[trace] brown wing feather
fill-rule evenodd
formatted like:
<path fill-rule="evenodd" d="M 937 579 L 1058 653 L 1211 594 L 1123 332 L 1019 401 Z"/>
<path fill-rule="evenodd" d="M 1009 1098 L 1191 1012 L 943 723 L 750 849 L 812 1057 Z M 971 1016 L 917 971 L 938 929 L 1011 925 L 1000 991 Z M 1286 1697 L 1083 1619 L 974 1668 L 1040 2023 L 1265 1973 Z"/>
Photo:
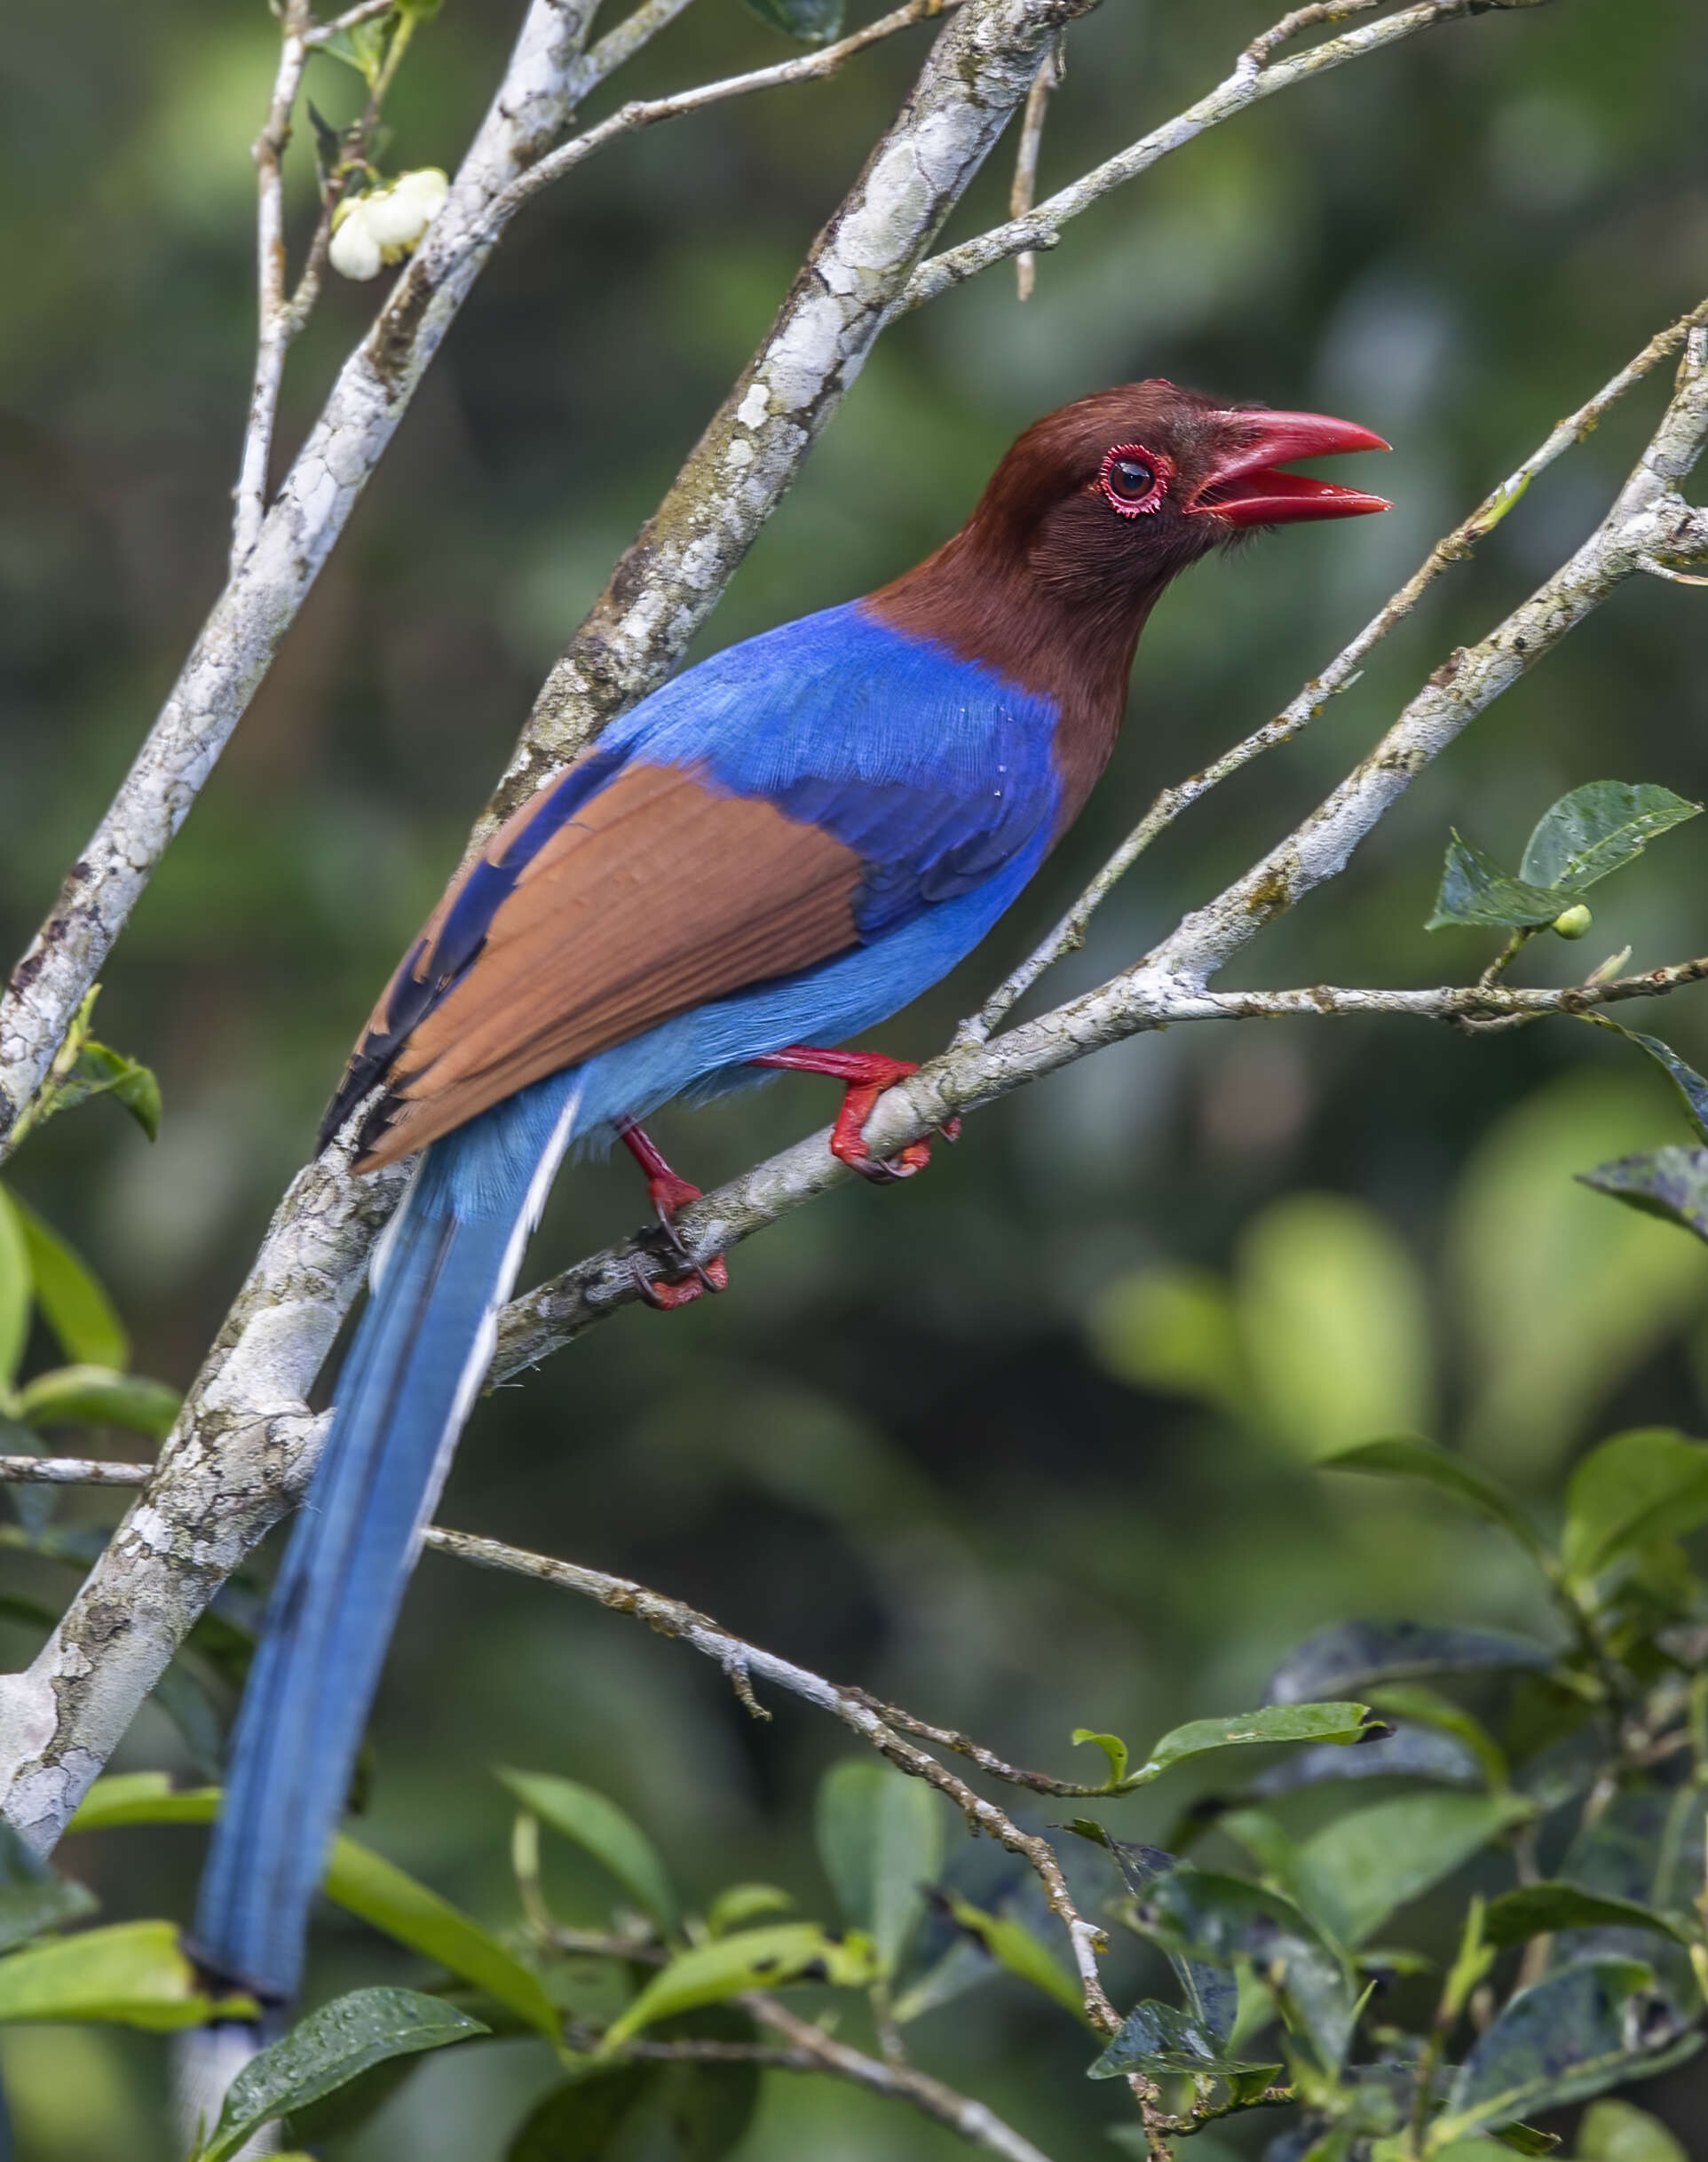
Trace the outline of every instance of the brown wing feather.
<path fill-rule="evenodd" d="M 526 1086 L 705 1002 L 829 958 L 858 943 L 851 906 L 864 867 L 855 851 L 763 802 L 717 794 L 689 771 L 637 766 L 618 776 L 542 848 L 495 913 L 485 945 L 466 972 L 399 1048 L 380 1131 L 371 1134 L 358 1168 L 369 1169 L 402 1157 Z M 495 862 L 537 806 L 526 804 L 494 839 L 487 853 Z M 415 953 L 424 957 L 456 894 L 455 887 L 438 907 Z M 396 978 L 370 1020 L 369 1030 L 384 1033 Z"/>

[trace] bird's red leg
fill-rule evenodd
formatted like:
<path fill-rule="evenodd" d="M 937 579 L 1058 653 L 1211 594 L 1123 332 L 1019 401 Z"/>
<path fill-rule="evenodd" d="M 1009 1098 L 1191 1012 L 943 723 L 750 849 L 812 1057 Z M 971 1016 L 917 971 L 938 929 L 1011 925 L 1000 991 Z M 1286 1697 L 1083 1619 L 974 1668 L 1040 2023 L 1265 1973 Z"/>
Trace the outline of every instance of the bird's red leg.
<path fill-rule="evenodd" d="M 728 1285 L 728 1264 L 721 1255 L 702 1264 L 689 1255 L 675 1228 L 675 1214 L 701 1196 L 701 1190 L 675 1173 L 637 1122 L 619 1124 L 618 1135 L 646 1176 L 649 1195 L 659 1220 L 660 1235 L 677 1265 L 689 1273 L 672 1279 L 653 1277 L 639 1255 L 631 1258 L 631 1273 L 641 1295 L 653 1307 L 667 1311 L 684 1305 L 706 1293 L 722 1292 Z"/>
<path fill-rule="evenodd" d="M 864 1139 L 863 1129 L 883 1091 L 918 1071 L 918 1064 L 894 1059 L 880 1054 L 844 1051 L 796 1044 L 749 1061 L 753 1065 L 809 1073 L 841 1081 L 846 1090 L 830 1141 L 831 1153 L 874 1183 L 889 1183 L 912 1176 L 929 1164 L 931 1147 L 929 1137 L 909 1143 L 893 1161 L 874 1157 Z M 954 1117 L 938 1130 L 951 1143 L 960 1138 L 961 1121 Z"/>

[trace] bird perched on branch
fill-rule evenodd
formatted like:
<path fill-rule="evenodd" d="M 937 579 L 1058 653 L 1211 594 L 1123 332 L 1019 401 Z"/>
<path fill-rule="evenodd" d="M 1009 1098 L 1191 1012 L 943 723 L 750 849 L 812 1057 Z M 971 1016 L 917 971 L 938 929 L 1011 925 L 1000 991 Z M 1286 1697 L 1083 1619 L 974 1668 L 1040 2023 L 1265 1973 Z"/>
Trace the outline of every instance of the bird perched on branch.
<path fill-rule="evenodd" d="M 924 1167 L 928 1141 L 880 1162 L 861 1136 L 877 1096 L 913 1067 L 871 1053 L 826 1049 L 871 1028 L 933 985 L 983 939 L 1078 814 L 1114 748 L 1139 633 L 1166 585 L 1214 547 L 1254 527 L 1383 511 L 1381 498 L 1280 469 L 1286 459 L 1388 447 L 1368 430 L 1322 416 L 1234 407 L 1157 380 L 1105 392 L 1050 414 L 1018 438 L 963 527 L 927 560 L 878 592 L 735 645 L 674 679 L 607 728 L 593 749 L 520 808 L 449 889 L 378 1002 L 328 1114 L 323 1143 L 354 1119 L 359 1171 L 425 1151 L 375 1263 L 368 1306 L 340 1379 L 329 1439 L 279 1578 L 236 1728 L 228 1787 L 200 1891 L 196 1949 L 209 1972 L 278 2007 L 297 1992 L 308 1914 L 416 1548 L 494 1343 L 494 1321 L 565 1148 L 613 1132 L 642 1165 L 661 1231 L 637 1280 L 655 1305 L 677 1304 L 725 1284 L 724 1260 L 694 1261 L 669 1229 L 697 1190 L 668 1168 L 637 1122 L 671 1097 L 713 1095 L 778 1066 L 834 1078 L 846 1090 L 831 1148 L 867 1177 L 893 1180 Z"/>

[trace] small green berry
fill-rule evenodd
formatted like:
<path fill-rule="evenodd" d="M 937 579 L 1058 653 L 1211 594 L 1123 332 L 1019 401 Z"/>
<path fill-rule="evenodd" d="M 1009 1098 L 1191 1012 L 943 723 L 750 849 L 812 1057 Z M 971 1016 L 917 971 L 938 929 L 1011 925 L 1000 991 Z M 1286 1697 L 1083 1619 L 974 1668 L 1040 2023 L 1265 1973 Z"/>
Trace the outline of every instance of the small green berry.
<path fill-rule="evenodd" d="M 1554 920 L 1551 927 L 1555 933 L 1566 939 L 1576 940 L 1584 938 L 1592 927 L 1592 914 L 1586 904 L 1578 903 L 1570 907 Z"/>

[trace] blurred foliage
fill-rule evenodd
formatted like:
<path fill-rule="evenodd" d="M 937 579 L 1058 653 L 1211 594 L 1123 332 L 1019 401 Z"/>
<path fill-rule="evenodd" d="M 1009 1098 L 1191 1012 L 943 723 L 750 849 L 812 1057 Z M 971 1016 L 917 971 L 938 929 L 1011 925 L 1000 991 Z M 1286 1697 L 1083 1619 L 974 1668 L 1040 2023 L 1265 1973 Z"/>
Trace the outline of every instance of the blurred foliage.
<path fill-rule="evenodd" d="M 1480 1040 L 1401 1020 L 1174 1031 L 1120 1048 L 982 1115 L 929 1180 L 806 1209 L 741 1254 L 734 1296 L 668 1320 L 629 1313 L 478 1412 L 445 1504 L 446 1518 L 653 1581 L 821 1672 L 856 1676 L 1021 1760 L 1049 1756 L 1076 1720 L 1109 1733 L 1158 1734 L 1210 1707 L 1253 1703 L 1286 1648 L 1348 1613 L 1547 1638 L 1550 1596 L 1497 1526 L 1302 1460 L 1325 1443 L 1420 1428 L 1528 1493 L 1547 1491 L 1594 1432 L 1700 1426 L 1708 1263 L 1676 1230 L 1612 1207 L 1570 1176 L 1679 1137 L 1671 1085 L 1628 1045 L 1563 1021 Z M 768 321 L 817 225 L 862 161 L 917 65 L 920 39 L 863 55 L 831 83 L 711 111 L 620 146 L 532 209 L 498 251 L 260 696 L 115 954 L 102 1030 L 159 1074 L 170 1113 L 153 1147 L 99 1108 L 43 1126 L 13 1174 L 16 1195 L 107 1282 L 138 1364 L 182 1386 L 225 1308 L 376 988 L 437 894 L 545 669 Z M 1591 0 L 1460 23 L 1212 131 L 1089 216 L 1040 265 L 1038 297 L 1022 310 L 1000 271 L 892 328 L 697 650 L 866 589 L 905 568 L 952 529 L 1013 433 L 1074 394 L 1144 373 L 1360 419 L 1397 445 L 1383 519 L 1279 535 L 1188 580 L 1151 627 L 1126 743 L 1081 825 L 987 953 L 884 1034 L 897 1054 L 923 1056 L 1074 892 L 1157 788 L 1277 709 L 1443 530 L 1661 324 L 1701 297 L 1708 194 L 1699 157 L 1708 31 L 1698 9 Z M 218 584 L 253 343 L 251 168 L 276 27 L 261 4 L 19 0 L 0 41 L 0 916 L 10 952 L 39 919 L 134 749 Z M 376 1729 L 363 1842 L 462 1911 L 507 1912 L 507 1804 L 489 1762 L 609 1794 L 669 1859 L 685 1911 L 708 1914 L 724 1888 L 771 1883 L 831 1913 L 807 1827 L 835 1737 L 802 1707 L 756 1728 L 712 1672 L 619 1619 L 431 1557 L 405 1617 Z M 1708 630 L 1696 598 L 1658 583 L 1621 592 L 1423 778 L 1344 876 L 1254 950 L 1244 980 L 1422 983 L 1459 972 L 1471 936 L 1423 930 L 1450 826 L 1519 863 L 1538 804 L 1610 773 L 1708 797 Z M 1578 543 L 1653 423 L 1650 384 L 1543 479 L 1374 659 L 1364 679 L 1260 779 L 1242 776 L 1157 846 L 1050 990 L 1095 981 L 1245 866 L 1367 745 L 1396 703 Z M 1075 28 L 1040 183 L 1047 190 L 1166 117 L 1223 75 L 1277 0 L 1124 0 Z M 161 2162 L 170 2156 L 159 2045 L 118 2028 L 13 2031 L 0 2046 L 20 2152 L 29 2162 Z M 1119 2095 L 1083 2078 L 1084 2032 L 1036 1989 L 985 1987 L 919 2011 L 932 2063 L 1057 2154 L 1098 2151 Z M 478 2162 L 564 2079 L 542 2043 L 502 2036 L 414 2063 L 362 2127 L 329 2136 L 350 2162 Z M 415 38 L 388 106 L 384 170 L 451 167 L 501 69 L 515 11 L 450 5 Z M 1542 939 L 1520 960 L 1521 980 L 1565 980 L 1628 944 L 1643 968 L 1699 951 L 1708 867 L 1688 826 L 1593 897 L 1593 931 L 1577 946 Z M 945 2131 L 826 2082 L 766 2075 L 739 2162 L 939 2158 L 964 2151 Z M 221 1718 L 241 1675 L 255 1585 L 232 1588 L 115 1769 L 217 1771 Z M 186 1912 L 201 1835 L 193 1825 L 77 1839 L 65 1861 L 111 1924 Z M 736 0 L 700 0 L 600 105 L 761 63 L 789 49 Z M 703 1184 L 822 1117 L 823 1090 L 804 1081 L 665 1121 L 662 1134 Z M 32 1552 L 7 1548 L 7 1663 L 39 1643 L 111 1501 L 63 1499 Z M 1669 2162 L 1708 2141 L 1701 2065 L 1645 2088 L 1643 2115 L 1593 2103 L 1580 2154 Z M 531 1265 L 542 1271 L 629 1227 L 642 1204 L 625 1166 L 588 1165 L 563 1181 Z M 300 434 L 379 289 L 336 284 L 292 361 L 281 448 Z M 391 1984 L 399 1956 L 339 1908 L 319 1931 L 316 2000 Z M 1202 1762 L 1116 1804 L 1121 1840 L 1166 1839 Z M 548 1842 L 551 1910 L 573 1920 L 609 1904 L 585 1848 Z M 1037 1934 L 982 1844 L 962 1851 L 957 1897 Z M 308 93 L 336 129 L 358 115 L 364 86 L 331 59 L 316 59 Z M 286 162 L 295 249 L 313 215 L 312 143 L 304 130 Z M 1464 1900 L 1418 1905 L 1414 1940 L 1446 1966 Z M 1700 993 L 1667 1003 L 1665 1039 L 1708 1063 Z M 950 1916 L 929 1915 L 912 1956 L 980 1960 Z M 1001 214 L 1000 154 L 951 227 L 965 234 Z M 1135 1937 L 1119 2000 L 1157 1991 L 1165 1970 Z M 1187 2150 L 1198 2162 L 1253 2151 L 1248 2129 L 1217 2127 Z M 1471 1745 L 1413 1718 L 1409 1743 L 1435 1762 Z M 1109 1882 L 1091 1848 L 1071 1865 L 1092 1901 Z M 27 1372 L 57 1357 L 44 1301 Z"/>

